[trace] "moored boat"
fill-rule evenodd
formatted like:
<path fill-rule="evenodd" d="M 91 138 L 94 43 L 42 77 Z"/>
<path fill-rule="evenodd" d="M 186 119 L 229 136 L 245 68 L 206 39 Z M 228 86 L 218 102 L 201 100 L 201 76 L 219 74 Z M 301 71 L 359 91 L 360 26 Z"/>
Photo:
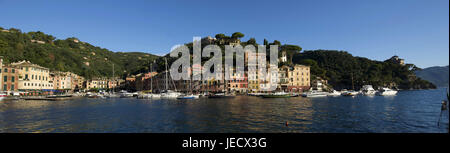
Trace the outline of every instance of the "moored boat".
<path fill-rule="evenodd" d="M 311 97 L 309 98 L 318 97 L 325 97 L 329 95 L 329 93 L 327 92 L 325 92 L 313 90 L 314 91 L 307 92 L 302 94 L 302 97 Z"/>
<path fill-rule="evenodd" d="M 176 98 L 179 99 L 194 99 L 197 97 L 192 94 L 189 95 L 181 95 Z"/>
<path fill-rule="evenodd" d="M 373 89 L 375 88 L 372 87 L 372 85 L 364 85 L 361 90 L 362 94 L 367 96 L 371 96 L 375 95 L 377 91 Z"/>
<path fill-rule="evenodd" d="M 180 96 L 181 95 L 183 95 L 181 93 L 170 90 L 166 91 L 168 92 L 161 93 L 161 96 L 159 97 L 164 98 L 176 98 Z"/>
<path fill-rule="evenodd" d="M 8 95 L 4 93 L 0 93 L 0 100 L 2 100 L 6 98 L 7 96 Z"/>
<path fill-rule="evenodd" d="M 359 92 L 355 91 L 348 91 L 344 92 L 340 95 L 345 96 L 355 96 L 359 94 Z"/>
<path fill-rule="evenodd" d="M 341 92 L 334 90 L 327 95 L 329 96 L 340 96 L 341 94 Z"/>
<path fill-rule="evenodd" d="M 391 96 L 396 95 L 398 91 L 390 89 L 391 88 L 381 88 L 379 92 L 378 91 L 378 95 L 383 96 Z"/>
<path fill-rule="evenodd" d="M 277 93 L 270 94 L 262 95 L 263 98 L 288 98 L 292 96 L 287 93 L 283 92 L 275 92 Z"/>
<path fill-rule="evenodd" d="M 221 93 L 217 93 L 215 94 L 209 95 L 208 98 L 233 98 L 236 96 L 229 94 Z"/>

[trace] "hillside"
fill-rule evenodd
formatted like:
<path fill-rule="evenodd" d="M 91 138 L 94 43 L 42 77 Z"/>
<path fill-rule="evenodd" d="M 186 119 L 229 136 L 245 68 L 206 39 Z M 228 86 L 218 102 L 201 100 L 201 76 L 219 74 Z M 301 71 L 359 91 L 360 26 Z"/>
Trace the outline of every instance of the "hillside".
<path fill-rule="evenodd" d="M 420 70 L 415 71 L 415 74 L 419 77 L 423 79 L 431 82 L 436 85 L 440 87 L 448 87 L 449 83 L 449 66 L 444 66 L 442 67 L 438 66 L 434 66 L 436 67 L 431 67 Z"/>
<path fill-rule="evenodd" d="M 83 42 L 76 38 L 69 38 L 62 40 L 56 39 L 52 36 L 41 32 L 32 32 L 24 33 L 17 29 L 4 29 L 0 27 L 0 56 L 3 56 L 5 63 L 27 60 L 39 65 L 50 68 L 51 70 L 66 71 L 70 71 L 85 77 L 87 78 L 98 77 L 112 77 L 112 66 L 114 63 L 115 75 L 122 77 L 128 74 L 136 73 L 139 70 L 144 69 L 148 66 L 148 62 L 158 58 L 158 56 L 150 54 L 137 52 L 115 52 Z"/>
<path fill-rule="evenodd" d="M 312 51 L 306 51 L 302 53 L 295 54 L 293 62 L 297 64 L 311 65 L 311 75 L 313 80 L 317 76 L 327 79 L 329 84 L 333 86 L 336 89 L 352 89 L 352 76 L 355 89 L 358 89 L 366 84 L 371 84 L 376 88 L 381 86 L 385 86 L 403 89 L 421 89 L 436 88 L 434 84 L 416 77 L 413 71 L 418 68 L 412 64 L 401 65 L 391 61 L 392 59 L 384 61 L 376 61 L 361 57 L 356 57 L 344 51 L 322 50 L 316 50 Z"/>

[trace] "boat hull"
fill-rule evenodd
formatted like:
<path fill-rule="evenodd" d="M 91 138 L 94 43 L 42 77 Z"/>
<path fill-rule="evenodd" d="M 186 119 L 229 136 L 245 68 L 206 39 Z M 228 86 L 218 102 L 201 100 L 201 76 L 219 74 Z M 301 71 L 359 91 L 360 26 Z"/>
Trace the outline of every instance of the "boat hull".
<path fill-rule="evenodd" d="M 287 98 L 291 97 L 291 96 L 287 94 L 285 95 L 262 95 L 263 98 Z"/>

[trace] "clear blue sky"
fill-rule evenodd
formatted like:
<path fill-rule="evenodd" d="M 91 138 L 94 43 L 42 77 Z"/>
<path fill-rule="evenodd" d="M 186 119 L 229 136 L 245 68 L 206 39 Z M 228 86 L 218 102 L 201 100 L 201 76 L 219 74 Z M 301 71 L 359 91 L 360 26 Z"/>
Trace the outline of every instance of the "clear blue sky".
<path fill-rule="evenodd" d="M 141 51 L 160 55 L 168 52 L 172 46 L 192 41 L 192 36 L 213 36 L 218 33 L 224 33 L 228 35 L 238 31 L 246 35 L 243 40 L 247 40 L 251 37 L 255 37 L 260 44 L 265 37 L 270 41 L 276 39 L 284 43 L 300 45 L 306 50 L 325 49 L 345 50 L 356 56 L 360 56 L 378 60 L 385 60 L 395 54 L 405 59 L 407 63 L 413 63 L 421 67 L 449 65 L 449 0 L 443 0 L 302 0 L 285 1 L 281 0 L 259 1 L 201 0 L 190 1 L 186 0 L 172 1 L 109 1 L 104 0 L 86 1 L 82 0 L 68 1 L 55 0 L 51 1 L 0 0 L 0 26 L 6 28 L 18 28 L 26 32 L 39 30 L 61 39 L 69 37 L 76 37 L 83 41 L 114 51 Z"/>

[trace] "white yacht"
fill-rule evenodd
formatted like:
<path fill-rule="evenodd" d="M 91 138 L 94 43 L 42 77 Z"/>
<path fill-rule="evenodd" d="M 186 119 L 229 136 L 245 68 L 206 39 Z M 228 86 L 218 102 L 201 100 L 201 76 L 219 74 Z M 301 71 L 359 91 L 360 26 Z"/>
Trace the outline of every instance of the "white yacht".
<path fill-rule="evenodd" d="M 377 91 L 371 86 L 373 85 L 364 85 L 361 90 L 363 95 L 370 96 L 371 96 L 375 95 Z"/>
<path fill-rule="evenodd" d="M 325 92 L 313 90 L 314 91 L 307 92 L 302 94 L 302 97 L 312 97 L 310 98 L 315 97 L 325 97 L 329 95 L 329 93 L 327 92 Z"/>
<path fill-rule="evenodd" d="M 382 88 L 378 93 L 378 95 L 383 96 L 387 96 L 396 95 L 398 91 L 387 88 Z"/>

